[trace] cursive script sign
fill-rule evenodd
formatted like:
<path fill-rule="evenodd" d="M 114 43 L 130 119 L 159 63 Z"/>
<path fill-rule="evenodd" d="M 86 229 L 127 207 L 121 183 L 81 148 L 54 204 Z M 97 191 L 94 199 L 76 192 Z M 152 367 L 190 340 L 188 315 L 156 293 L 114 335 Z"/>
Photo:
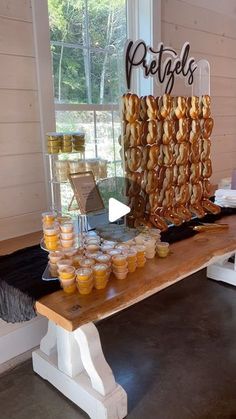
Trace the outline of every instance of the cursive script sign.
<path fill-rule="evenodd" d="M 132 73 L 135 68 L 141 67 L 145 78 L 152 77 L 156 77 L 160 84 L 166 83 L 165 89 L 165 93 L 171 93 L 173 88 L 176 76 L 186 77 L 189 85 L 193 84 L 194 79 L 193 75 L 197 67 L 194 57 L 189 57 L 190 46 L 188 42 L 184 44 L 179 55 L 173 48 L 165 47 L 162 42 L 158 46 L 157 50 L 150 46 L 147 46 L 143 40 L 139 40 L 134 43 L 132 40 L 128 40 L 125 49 L 125 67 L 127 88 L 130 90 L 131 84 Z"/>

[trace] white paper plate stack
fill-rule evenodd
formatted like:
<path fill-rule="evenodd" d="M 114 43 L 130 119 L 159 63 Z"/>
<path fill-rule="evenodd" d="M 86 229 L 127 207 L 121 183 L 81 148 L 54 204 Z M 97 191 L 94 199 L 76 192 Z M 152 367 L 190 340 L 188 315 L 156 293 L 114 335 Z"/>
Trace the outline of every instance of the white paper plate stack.
<path fill-rule="evenodd" d="M 215 193 L 215 203 L 220 206 L 223 207 L 225 207 L 236 208 L 236 190 L 231 190 L 221 189 L 217 189 Z"/>

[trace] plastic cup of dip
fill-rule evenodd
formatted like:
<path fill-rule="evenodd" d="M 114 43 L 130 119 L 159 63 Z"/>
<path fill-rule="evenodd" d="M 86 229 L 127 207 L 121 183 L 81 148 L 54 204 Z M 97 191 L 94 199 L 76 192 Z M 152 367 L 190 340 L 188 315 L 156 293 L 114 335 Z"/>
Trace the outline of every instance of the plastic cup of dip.
<path fill-rule="evenodd" d="M 128 273 L 128 268 L 126 271 L 122 272 L 113 271 L 114 274 L 116 278 L 121 280 L 126 278 Z"/>
<path fill-rule="evenodd" d="M 74 242 L 74 240 L 72 239 L 65 240 L 61 239 L 61 243 L 62 247 L 67 248 L 71 248 L 73 246 Z"/>
<path fill-rule="evenodd" d="M 97 263 L 105 264 L 109 266 L 111 265 L 111 256 L 107 254 L 102 254 L 98 256 L 97 256 L 95 260 L 96 260 Z"/>
<path fill-rule="evenodd" d="M 127 257 L 125 255 L 119 254 L 118 255 L 114 255 L 112 258 L 112 264 L 116 266 L 120 266 L 122 267 L 127 266 Z"/>
<path fill-rule="evenodd" d="M 66 266 L 68 267 L 60 268 L 58 270 L 60 279 L 65 280 L 75 278 L 75 268 L 72 266 Z"/>
<path fill-rule="evenodd" d="M 95 244 L 89 244 L 86 246 L 86 250 L 91 253 L 95 253 L 99 251 L 99 245 Z"/>
<path fill-rule="evenodd" d="M 72 260 L 66 259 L 62 259 L 58 261 L 57 264 L 58 269 L 60 270 L 67 267 L 72 266 Z"/>
<path fill-rule="evenodd" d="M 43 213 L 42 214 L 42 219 L 43 223 L 50 224 L 51 224 L 55 221 L 56 217 L 56 212 L 45 212 Z"/>
<path fill-rule="evenodd" d="M 73 232 L 74 228 L 73 227 L 73 223 L 71 222 L 67 222 L 60 225 L 61 232 L 65 233 L 69 233 Z"/>
<path fill-rule="evenodd" d="M 62 240 L 72 240 L 74 239 L 74 235 L 73 231 L 71 232 L 67 232 L 65 233 L 61 232 L 60 236 Z"/>
<path fill-rule="evenodd" d="M 136 244 L 135 249 L 137 252 L 137 258 L 141 257 L 145 257 L 145 250 L 146 250 L 144 245 L 137 245 Z"/>
<path fill-rule="evenodd" d="M 80 268 L 76 270 L 76 275 L 77 281 L 83 282 L 84 280 L 85 282 L 91 279 L 92 278 L 92 274 L 93 272 L 91 268 Z"/>
<path fill-rule="evenodd" d="M 157 244 L 156 248 L 157 250 L 158 256 L 163 258 L 168 256 L 169 252 L 169 243 L 165 242 L 161 242 Z"/>
<path fill-rule="evenodd" d="M 91 258 L 83 258 L 80 262 L 80 266 L 83 268 L 88 268 L 93 267 L 94 264 L 95 266 L 95 260 Z"/>
<path fill-rule="evenodd" d="M 55 264 L 60 260 L 62 259 L 64 255 L 63 254 L 63 253 L 59 251 L 54 251 L 56 252 L 50 252 L 48 256 L 49 259 L 51 263 Z"/>

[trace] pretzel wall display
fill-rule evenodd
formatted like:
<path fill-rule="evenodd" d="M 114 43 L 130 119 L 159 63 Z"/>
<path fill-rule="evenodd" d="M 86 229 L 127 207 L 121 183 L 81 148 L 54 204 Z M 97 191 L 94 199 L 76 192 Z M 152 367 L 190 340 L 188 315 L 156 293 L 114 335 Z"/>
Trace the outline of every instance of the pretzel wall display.
<path fill-rule="evenodd" d="M 212 167 L 210 155 L 211 142 L 210 138 L 214 123 L 211 114 L 211 98 L 207 95 L 200 97 L 195 96 L 189 97 L 173 97 L 167 94 L 156 98 L 150 95 L 139 97 L 131 92 L 122 96 L 122 117 L 123 131 L 120 141 L 124 149 L 125 160 L 124 164 L 127 180 L 126 194 L 129 198 L 129 204 L 131 208 L 131 212 L 127 218 L 131 226 L 145 225 L 154 226 L 162 230 L 167 229 L 169 224 L 179 225 L 184 222 L 189 220 L 194 216 L 203 217 L 207 212 L 217 214 L 221 209 L 209 200 L 210 194 L 210 179 L 212 172 Z"/>

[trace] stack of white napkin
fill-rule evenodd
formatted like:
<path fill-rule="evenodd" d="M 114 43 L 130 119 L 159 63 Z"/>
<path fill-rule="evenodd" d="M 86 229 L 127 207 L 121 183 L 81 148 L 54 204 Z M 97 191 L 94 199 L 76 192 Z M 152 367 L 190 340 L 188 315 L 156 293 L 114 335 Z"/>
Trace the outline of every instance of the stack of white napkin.
<path fill-rule="evenodd" d="M 225 207 L 236 208 L 236 190 L 224 189 L 217 189 L 215 193 L 215 203 L 220 206 L 223 207 Z"/>

